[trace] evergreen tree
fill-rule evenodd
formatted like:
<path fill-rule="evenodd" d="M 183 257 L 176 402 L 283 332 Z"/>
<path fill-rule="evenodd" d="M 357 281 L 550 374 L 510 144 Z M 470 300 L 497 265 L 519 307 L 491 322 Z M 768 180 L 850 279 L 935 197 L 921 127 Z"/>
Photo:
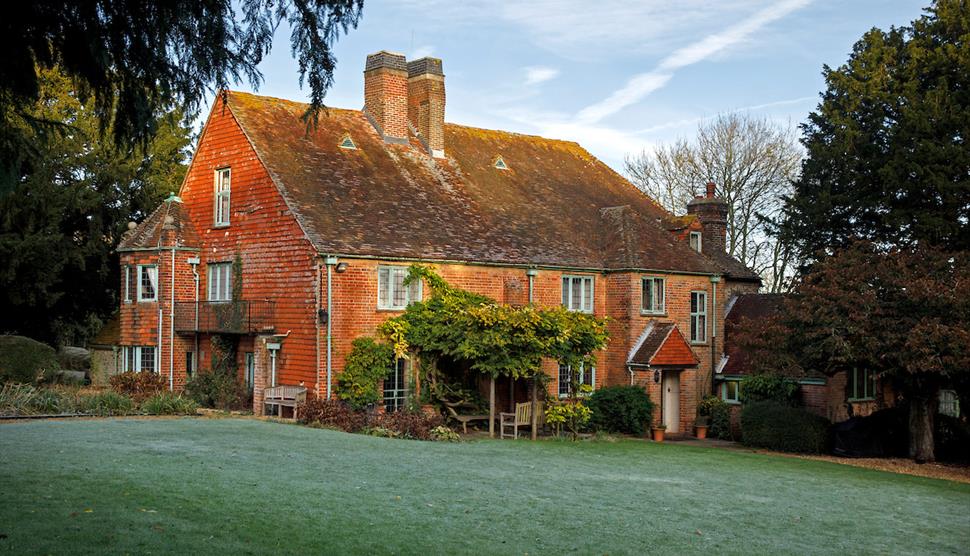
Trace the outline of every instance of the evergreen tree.
<path fill-rule="evenodd" d="M 34 129 L 26 119 L 9 121 L 26 134 L 50 132 L 34 141 L 39 146 L 37 163 L 12 191 L 0 196 L 0 297 L 0 333 L 15 332 L 52 343 L 79 342 L 97 330 L 102 320 L 117 308 L 120 273 L 115 249 L 128 221 L 142 219 L 167 193 L 177 191 L 183 179 L 191 134 L 178 111 L 157 114 L 158 131 L 142 155 L 141 149 L 119 149 L 99 139 L 101 122 L 91 99 L 82 103 L 69 77 L 55 70 L 39 71 L 39 100 L 26 117 L 51 122 L 52 128 Z"/>
<path fill-rule="evenodd" d="M 832 253 L 860 238 L 886 246 L 936 245 L 955 250 L 970 249 L 970 102 L 970 3 L 966 0 L 939 0 L 907 28 L 871 29 L 855 45 L 847 63 L 836 69 L 823 68 L 827 87 L 820 104 L 802 127 L 807 155 L 793 194 L 787 202 L 783 232 L 810 264 L 819 253 Z"/>

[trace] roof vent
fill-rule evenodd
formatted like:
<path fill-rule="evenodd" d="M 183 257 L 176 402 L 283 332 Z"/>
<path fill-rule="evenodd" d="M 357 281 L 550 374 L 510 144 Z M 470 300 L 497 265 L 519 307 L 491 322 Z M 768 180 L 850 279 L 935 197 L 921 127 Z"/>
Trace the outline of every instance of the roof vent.
<path fill-rule="evenodd" d="M 339 147 L 345 149 L 352 149 L 354 150 L 358 148 L 352 139 L 349 134 L 344 134 L 339 143 L 338 144 Z"/>
<path fill-rule="evenodd" d="M 501 156 L 497 156 L 493 161 L 492 165 L 497 169 L 504 170 L 509 170 L 509 167 Z"/>

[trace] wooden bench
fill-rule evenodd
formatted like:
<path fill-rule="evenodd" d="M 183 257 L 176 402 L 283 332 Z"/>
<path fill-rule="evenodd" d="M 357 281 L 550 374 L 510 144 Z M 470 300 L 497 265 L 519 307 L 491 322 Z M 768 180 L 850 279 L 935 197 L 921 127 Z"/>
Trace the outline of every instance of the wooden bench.
<path fill-rule="evenodd" d="M 274 406 L 278 408 L 279 416 L 282 417 L 282 407 L 289 407 L 293 408 L 293 419 L 297 420 L 298 405 L 306 401 L 307 388 L 299 386 L 283 385 L 269 388 L 264 391 L 264 407 Z"/>
<path fill-rule="evenodd" d="M 464 434 L 467 434 L 467 425 L 469 422 L 480 421 L 488 421 L 490 417 L 488 414 L 459 414 L 453 405 L 445 403 L 445 407 L 451 417 L 462 424 Z"/>
<path fill-rule="evenodd" d="M 500 438 L 504 439 L 506 436 L 506 428 L 509 427 L 513 430 L 509 436 L 517 439 L 519 426 L 532 426 L 532 402 L 531 402 L 517 403 L 515 406 L 515 412 L 504 412 L 500 413 Z M 545 420 L 543 402 L 536 402 L 537 419 L 536 424 L 537 428 L 544 426 Z"/>

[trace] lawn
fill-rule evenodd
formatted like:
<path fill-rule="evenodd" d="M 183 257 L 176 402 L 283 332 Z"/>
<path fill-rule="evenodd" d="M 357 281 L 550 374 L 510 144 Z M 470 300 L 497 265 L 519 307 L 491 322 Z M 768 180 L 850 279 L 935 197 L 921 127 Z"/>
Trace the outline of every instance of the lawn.
<path fill-rule="evenodd" d="M 827 463 L 705 448 L 638 442 L 483 441 L 453 444 L 384 439 L 254 420 L 185 418 L 40 421 L 0 425 L 0 553 L 341 553 L 502 554 L 692 552 L 741 553 L 967 553 L 970 548 L 970 485 L 887 473 Z"/>

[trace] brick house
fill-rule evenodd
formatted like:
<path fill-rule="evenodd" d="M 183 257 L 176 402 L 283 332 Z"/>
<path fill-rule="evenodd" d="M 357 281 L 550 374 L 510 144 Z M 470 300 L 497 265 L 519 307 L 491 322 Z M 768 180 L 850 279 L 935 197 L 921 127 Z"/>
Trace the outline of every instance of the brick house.
<path fill-rule="evenodd" d="M 576 143 L 445 123 L 445 81 L 440 60 L 428 58 L 407 62 L 404 56 L 383 51 L 366 57 L 363 110 L 327 109 L 309 132 L 301 119 L 306 104 L 226 90 L 214 103 L 181 189 L 127 235 L 119 247 L 123 269 L 120 339 L 124 368 L 160 372 L 177 391 L 193 373 L 211 366 L 213 334 L 231 334 L 238 347 L 238 369 L 254 393 L 254 411 L 262 411 L 261 392 L 270 383 L 303 385 L 318 396 L 330 396 L 353 339 L 374 334 L 376 326 L 422 295 L 421 284 L 406 289 L 401 282 L 412 261 L 434 265 L 447 281 L 506 303 L 556 305 L 608 317 L 611 340 L 594 369 L 569 370 L 547 360 L 542 369 L 551 376 L 548 395 L 563 394 L 571 371 L 593 386 L 639 383 L 658 404 L 656 419 L 673 432 L 692 430 L 697 399 L 713 391 L 714 368 L 722 356 L 723 316 L 731 298 L 759 290 L 759 278 L 725 253 L 726 203 L 715 197 L 713 184 L 687 207 L 687 216 L 673 216 Z M 413 369 L 402 363 L 384 384 L 385 408 L 399 407 Z M 524 385 L 499 385 L 500 407 L 526 396 Z"/>

